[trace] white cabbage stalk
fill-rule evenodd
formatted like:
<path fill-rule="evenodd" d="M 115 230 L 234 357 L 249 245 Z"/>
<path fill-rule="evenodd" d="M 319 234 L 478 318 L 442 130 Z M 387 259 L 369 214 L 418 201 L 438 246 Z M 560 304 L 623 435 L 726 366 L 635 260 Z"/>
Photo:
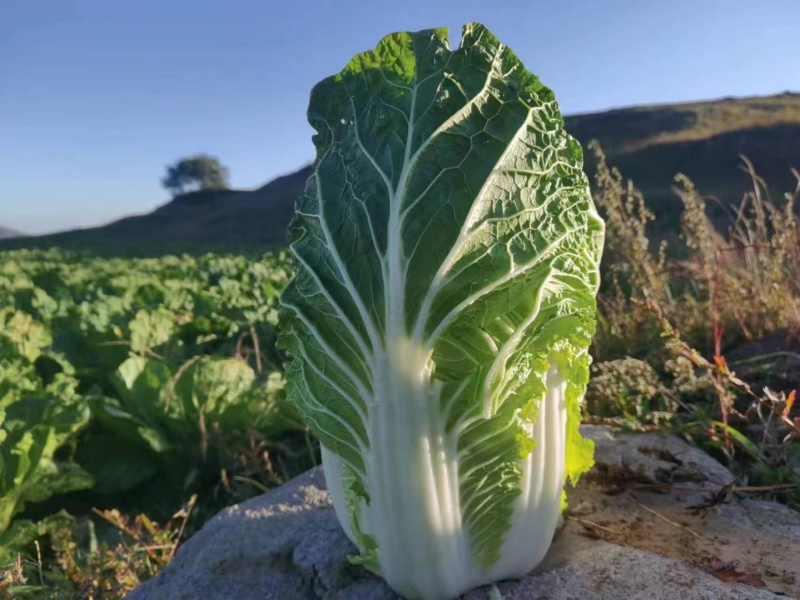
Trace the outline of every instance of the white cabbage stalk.
<path fill-rule="evenodd" d="M 359 519 L 362 533 L 373 536 L 380 550 L 378 555 L 379 571 L 391 587 L 408 598 L 424 598 L 428 600 L 451 600 L 474 588 L 501 580 L 519 578 L 531 571 L 545 556 L 558 524 L 564 479 L 566 428 L 565 381 L 554 367 L 547 374 L 548 392 L 541 401 L 537 418 L 529 433 L 538 443 L 527 458 L 520 461 L 523 473 L 519 495 L 513 503 L 513 517 L 496 563 L 486 566 L 476 563 L 471 554 L 469 535 L 462 522 L 462 499 L 459 490 L 459 463 L 455 437 L 432 429 L 424 401 L 416 405 L 404 401 L 393 404 L 407 409 L 393 413 L 391 422 L 379 422 L 380 416 L 374 416 L 376 443 L 367 461 L 371 466 L 366 483 L 367 489 L 374 490 L 369 507 L 361 502 Z M 326 481 L 339 520 L 348 536 L 356 543 L 343 493 L 342 462 L 339 456 L 322 446 L 322 458 Z M 401 431 L 403 436 L 381 437 L 380 428 Z"/>
<path fill-rule="evenodd" d="M 579 437 L 580 404 L 588 378 L 588 348 L 594 329 L 599 266 L 604 229 L 591 200 L 579 144 L 566 133 L 554 96 L 481 24 L 466 25 L 459 49 L 449 50 L 446 29 L 389 35 L 374 50 L 355 56 L 342 72 L 316 85 L 308 109 L 317 153 L 314 169 L 289 230 L 296 274 L 281 294 L 280 346 L 287 353 L 287 395 L 322 442 L 325 473 L 339 519 L 360 552 L 355 559 L 410 599 L 449 600 L 476 586 L 525 574 L 544 557 L 558 521 L 565 479 L 575 480 L 592 465 L 592 443 Z"/>

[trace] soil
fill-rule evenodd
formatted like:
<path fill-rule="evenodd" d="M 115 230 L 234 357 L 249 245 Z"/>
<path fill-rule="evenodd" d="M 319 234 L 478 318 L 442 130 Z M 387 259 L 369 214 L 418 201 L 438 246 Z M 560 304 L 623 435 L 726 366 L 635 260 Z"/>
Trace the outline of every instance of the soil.
<path fill-rule="evenodd" d="M 621 485 L 619 479 L 609 482 L 593 478 L 568 492 L 570 508 L 562 535 L 571 534 L 631 547 L 682 560 L 715 576 L 723 581 L 743 583 L 800 598 L 800 558 L 797 551 L 800 538 L 800 515 L 788 508 L 773 502 L 753 500 L 728 500 L 714 504 L 714 492 L 682 491 L 699 488 L 696 484 L 674 485 L 669 493 L 640 490 L 641 484 Z"/>

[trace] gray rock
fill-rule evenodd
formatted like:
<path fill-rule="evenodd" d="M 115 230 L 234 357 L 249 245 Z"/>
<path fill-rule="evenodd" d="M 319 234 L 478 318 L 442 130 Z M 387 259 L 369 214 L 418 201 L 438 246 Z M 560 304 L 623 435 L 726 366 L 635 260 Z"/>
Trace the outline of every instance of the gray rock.
<path fill-rule="evenodd" d="M 779 504 L 751 500 L 686 510 L 708 499 L 708 493 L 733 479 L 729 472 L 711 458 L 677 438 L 650 434 L 643 435 L 615 434 L 602 427 L 584 427 L 584 434 L 596 440 L 596 468 L 569 494 L 570 512 L 548 555 L 536 571 L 521 581 L 500 583 L 498 588 L 504 600 L 667 600 L 765 600 L 800 595 L 800 514 Z M 164 571 L 129 595 L 128 600 L 400 600 L 382 580 L 346 560 L 356 550 L 339 527 L 331 506 L 321 470 L 315 469 L 264 495 L 224 510 L 180 548 L 175 559 Z M 681 484 L 685 487 L 667 494 L 660 491 L 618 488 L 622 479 L 649 487 Z M 499 597 L 486 588 L 466 594 L 463 600 L 487 600 Z M 728 581 L 743 579 L 761 587 Z"/>
<path fill-rule="evenodd" d="M 703 484 L 703 487 L 725 485 L 733 479 L 731 473 L 713 458 L 675 436 L 656 433 L 632 434 L 617 434 L 605 427 L 584 424 L 581 429 L 583 436 L 595 440 L 595 458 L 596 464 L 593 475 L 598 476 L 618 477 L 624 479 L 639 479 L 645 482 L 693 482 Z"/>
<path fill-rule="evenodd" d="M 169 600 L 310 600 L 320 598 L 343 598 L 339 594 L 354 582 L 367 576 L 364 570 L 349 563 L 346 556 L 357 552 L 336 521 L 321 469 L 314 469 L 269 493 L 223 511 L 209 522 L 180 548 L 173 562 L 157 577 L 147 582 L 128 596 L 130 600 L 164 599 Z M 371 580 L 371 594 L 383 588 L 385 595 L 392 591 L 381 581 Z"/>
<path fill-rule="evenodd" d="M 570 548 L 569 558 L 561 567 L 542 571 L 517 582 L 501 583 L 498 587 L 503 600 L 733 600 L 776 600 L 777 596 L 771 592 L 741 585 L 727 584 L 680 561 L 643 551 L 602 542 L 596 542 L 580 549 Z M 464 600 L 488 600 L 487 590 L 476 590 L 464 596 Z M 554 548 L 562 552 L 566 548 Z"/>

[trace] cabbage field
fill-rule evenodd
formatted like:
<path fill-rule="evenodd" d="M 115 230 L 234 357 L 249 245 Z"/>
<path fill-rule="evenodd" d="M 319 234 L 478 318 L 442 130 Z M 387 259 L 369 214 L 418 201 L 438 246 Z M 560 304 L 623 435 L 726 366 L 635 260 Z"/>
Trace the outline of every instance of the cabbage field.
<path fill-rule="evenodd" d="M 294 413 L 282 404 L 281 358 L 275 351 L 277 299 L 290 274 L 285 255 L 176 257 L 153 259 L 94 258 L 60 251 L 25 251 L 0 252 L 0 566 L 12 562 L 20 551 L 30 550 L 32 541 L 62 529 L 75 528 L 94 509 L 117 509 L 126 514 L 145 514 L 146 523 L 166 521 L 194 495 L 194 520 L 199 522 L 224 506 L 256 493 L 313 464 L 315 451 Z M 92 544 L 105 533 L 92 529 Z"/>

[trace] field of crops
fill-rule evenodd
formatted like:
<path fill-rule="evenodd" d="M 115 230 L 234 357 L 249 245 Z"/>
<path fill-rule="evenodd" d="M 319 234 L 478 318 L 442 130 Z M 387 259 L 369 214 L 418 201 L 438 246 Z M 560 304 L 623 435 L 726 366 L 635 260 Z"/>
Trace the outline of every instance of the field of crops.
<path fill-rule="evenodd" d="M 275 348 L 278 296 L 289 275 L 287 257 L 268 255 L 251 259 L 239 256 L 167 257 L 159 259 L 101 259 L 54 251 L 17 251 L 0 253 L 0 565 L 8 563 L 35 538 L 95 509 L 115 508 L 126 514 L 144 514 L 163 523 L 196 493 L 195 519 L 201 521 L 223 506 L 259 492 L 314 462 L 314 449 L 294 414 L 282 404 L 281 358 Z"/>

